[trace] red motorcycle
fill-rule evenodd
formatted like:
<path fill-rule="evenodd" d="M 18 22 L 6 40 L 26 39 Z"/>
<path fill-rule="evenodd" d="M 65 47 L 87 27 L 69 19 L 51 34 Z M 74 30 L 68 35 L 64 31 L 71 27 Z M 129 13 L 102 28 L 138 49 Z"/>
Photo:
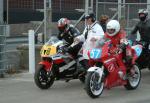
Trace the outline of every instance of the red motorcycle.
<path fill-rule="evenodd" d="M 132 67 L 127 65 L 125 61 L 123 59 L 123 52 L 120 48 L 116 48 L 119 50 L 113 53 L 110 53 L 110 49 L 111 43 L 109 42 L 107 42 L 100 48 L 90 50 L 88 54 L 90 58 L 90 64 L 93 66 L 89 68 L 87 72 L 87 76 L 85 82 L 85 89 L 88 95 L 93 98 L 99 97 L 102 93 L 104 88 L 110 89 L 111 88 L 117 86 L 123 86 L 128 90 L 132 90 L 137 88 L 140 82 L 141 78 L 141 73 L 139 69 L 138 65 L 134 64 L 133 65 Z M 140 45 L 134 45 L 136 46 L 132 46 L 132 48 L 126 48 L 129 49 L 132 51 L 133 57 L 132 62 L 134 63 L 135 61 L 140 55 L 142 51 L 142 46 Z"/>

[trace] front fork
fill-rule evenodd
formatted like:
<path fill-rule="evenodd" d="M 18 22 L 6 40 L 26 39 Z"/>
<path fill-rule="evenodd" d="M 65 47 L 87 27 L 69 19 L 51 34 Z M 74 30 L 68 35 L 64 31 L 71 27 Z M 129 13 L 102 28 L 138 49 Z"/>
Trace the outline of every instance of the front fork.
<path fill-rule="evenodd" d="M 98 81 L 99 83 L 104 77 L 103 78 L 104 74 L 104 66 L 100 67 L 102 68 L 98 67 L 92 67 L 88 69 L 88 72 L 95 72 L 99 74 L 100 78 Z"/>

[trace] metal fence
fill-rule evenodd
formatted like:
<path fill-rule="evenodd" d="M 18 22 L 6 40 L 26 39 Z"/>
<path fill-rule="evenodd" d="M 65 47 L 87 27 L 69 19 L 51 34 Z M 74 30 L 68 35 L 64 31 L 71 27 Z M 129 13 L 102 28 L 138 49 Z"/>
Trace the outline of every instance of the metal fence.
<path fill-rule="evenodd" d="M 87 3 L 86 2 L 86 0 L 52 0 L 52 16 L 57 20 L 62 17 L 67 17 L 72 20 L 76 20 L 79 19 L 82 14 L 84 14 L 84 11 L 82 12 L 77 11 L 76 9 L 80 10 L 81 9 L 86 9 L 86 4 L 90 4 L 92 1 L 93 3 L 93 5 L 88 5 L 94 8 L 92 9 L 96 12 L 97 16 L 97 20 L 103 14 L 105 14 L 112 18 L 118 19 L 118 7 L 120 4 L 121 8 L 121 16 L 120 20 L 122 27 L 123 27 L 127 30 L 130 30 L 138 21 L 138 15 L 137 13 L 139 9 L 145 8 L 150 4 L 142 3 L 123 3 L 118 4 L 117 0 L 115 1 L 117 2 L 99 2 L 103 0 L 91 0 L 91 2 Z M 44 8 L 44 0 L 3 0 L 6 1 L 4 2 L 9 1 L 8 4 L 9 9 L 8 10 L 8 16 L 12 16 L 10 12 L 16 12 L 18 9 L 18 16 L 16 16 L 16 13 L 12 13 L 13 14 L 15 18 L 7 18 L 7 21 L 10 21 L 11 19 L 20 20 L 15 17 L 21 18 L 21 16 L 26 17 L 28 17 L 28 15 L 22 15 L 22 12 L 26 12 L 25 10 L 36 11 L 39 9 L 43 10 Z M 8 50 L 5 54 L 5 48 L 3 48 L 6 44 L 4 40 L 5 40 L 5 33 L 0 33 L 0 71 L 6 68 L 12 67 L 17 65 L 18 62 L 15 61 L 14 58 L 19 57 L 17 56 L 23 54 L 19 54 L 15 47 L 15 46 L 22 43 L 19 42 L 13 45 L 16 45 L 10 48 L 13 48 L 13 50 Z M 50 24 L 50 22 L 44 22 L 50 20 L 48 16 L 45 17 L 47 18 L 42 18 L 43 21 L 39 24 L 35 25 L 31 25 L 30 29 L 31 28 L 35 30 L 36 34 L 41 33 L 48 36 L 49 33 L 54 33 L 56 34 L 57 32 L 56 23 L 54 24 L 55 23 Z M 82 21 L 77 26 L 81 32 L 84 27 L 84 21 Z M 4 26 L 0 27 L 0 32 L 5 31 L 6 33 Z M 9 61 L 7 61 L 6 65 L 4 65 L 5 63 L 3 62 L 7 60 L 5 59 L 9 59 Z M 11 55 L 13 54 L 15 56 L 12 56 L 7 55 L 9 52 L 9 55 L 11 51 Z M 21 27 L 19 23 L 19 30 L 21 30 Z M 49 9 L 50 8 L 45 8 L 48 10 L 44 10 L 46 11 L 50 10 Z M 28 32 L 24 30 L 23 30 L 20 32 Z M 26 24 L 23 28 L 27 28 Z M 47 28 L 47 33 L 44 33 L 44 30 L 45 32 Z M 36 20 L 35 18 L 39 18 L 37 16 L 33 19 Z M 8 46 L 10 47 L 8 43 L 7 44 L 7 48 Z M 49 32 L 48 29 L 52 30 Z M 19 60 L 17 61 L 22 61 L 18 59 Z M 29 18 L 28 22 L 30 20 Z M 47 26 L 44 25 L 47 24 Z M 11 37 L 12 34 L 10 34 Z M 12 58 L 11 61 L 10 58 L 11 58 Z M 22 59 L 25 60 L 25 58 Z M 35 13 L 30 13 L 33 14 Z M 43 13 L 42 14 L 44 17 Z M 34 15 L 29 15 L 32 16 Z M 73 22 L 74 23 L 77 21 Z M 18 31 L 18 26 L 17 29 Z M 12 33 L 11 31 L 9 32 Z M 26 63 L 21 63 L 24 64 Z M 45 0 L 47 1 L 49 0 Z M 82 23 L 82 27 L 81 25 Z M 6 57 L 5 55 L 6 53 Z"/>
<path fill-rule="evenodd" d="M 4 25 L 0 25 L 0 75 L 4 73 L 2 72 L 4 72 L 6 68 L 5 69 L 6 64 L 5 66 L 6 61 L 5 54 L 6 40 L 6 26 Z"/>
<path fill-rule="evenodd" d="M 111 20 L 111 18 L 116 19 L 118 19 L 118 12 L 119 11 L 118 8 L 119 4 L 121 7 L 121 17 L 119 17 L 120 18 L 119 20 L 121 24 L 122 28 L 126 29 L 128 34 L 130 33 L 130 29 L 131 31 L 132 29 L 136 24 L 139 20 L 138 19 L 138 10 L 141 9 L 146 9 L 149 5 L 150 7 L 150 4 L 146 3 L 122 3 L 118 4 L 117 2 L 98 2 L 97 6 L 98 4 L 96 11 L 98 19 L 97 17 L 98 20 L 99 18 L 102 14 L 108 15 L 110 18 Z"/>
<path fill-rule="evenodd" d="M 43 9 L 44 5 L 43 6 L 44 1 L 43 3 L 44 0 L 4 0 L 4 21 L 9 24 L 20 23 L 26 23 L 30 21 L 39 21 L 43 19 L 43 13 L 39 11 L 36 10 L 39 9 Z"/>

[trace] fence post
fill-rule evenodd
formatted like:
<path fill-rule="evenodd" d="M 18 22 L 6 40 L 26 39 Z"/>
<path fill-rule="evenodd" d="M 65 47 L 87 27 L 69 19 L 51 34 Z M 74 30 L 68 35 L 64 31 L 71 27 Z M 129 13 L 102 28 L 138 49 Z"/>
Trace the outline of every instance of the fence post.
<path fill-rule="evenodd" d="M 86 16 L 89 12 L 89 0 L 85 0 L 85 14 Z M 85 21 L 85 27 L 87 25 Z"/>
<path fill-rule="evenodd" d="M 6 60 L 5 56 L 6 50 L 5 51 L 6 45 L 6 26 L 4 25 L 0 25 L 0 78 L 5 76 L 4 75 L 6 69 L 5 65 L 6 67 Z"/>
<path fill-rule="evenodd" d="M 3 24 L 3 0 L 0 0 L 0 24 Z"/>
<path fill-rule="evenodd" d="M 148 17 L 150 17 L 150 0 L 147 0 L 147 7 L 148 13 Z"/>
<path fill-rule="evenodd" d="M 85 14 L 86 16 L 89 12 L 89 0 L 85 0 Z"/>
<path fill-rule="evenodd" d="M 28 32 L 29 46 L 29 73 L 34 74 L 35 72 L 35 34 L 34 30 L 29 30 Z"/>
<path fill-rule="evenodd" d="M 44 0 L 44 42 L 46 42 L 47 34 L 47 4 L 46 6 L 47 3 L 46 2 L 48 1 Z"/>
<path fill-rule="evenodd" d="M 100 19 L 98 17 L 98 0 L 96 0 L 96 20 Z"/>
<path fill-rule="evenodd" d="M 120 20 L 121 16 L 121 6 L 122 0 L 118 0 L 118 20 Z"/>

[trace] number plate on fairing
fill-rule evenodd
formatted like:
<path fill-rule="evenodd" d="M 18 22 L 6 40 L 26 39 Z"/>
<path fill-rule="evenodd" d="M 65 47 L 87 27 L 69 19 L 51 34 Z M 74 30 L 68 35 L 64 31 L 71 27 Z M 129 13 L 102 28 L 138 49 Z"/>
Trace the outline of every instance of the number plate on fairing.
<path fill-rule="evenodd" d="M 90 58 L 95 59 L 99 59 L 101 57 L 102 53 L 102 49 L 92 49 L 90 53 Z"/>
<path fill-rule="evenodd" d="M 54 46 L 48 45 L 44 45 L 41 50 L 40 52 L 41 56 L 42 57 L 46 57 L 54 55 L 57 53 L 56 47 Z"/>
<path fill-rule="evenodd" d="M 140 56 L 142 51 L 142 47 L 140 45 L 136 45 L 131 47 L 135 50 L 136 55 L 139 57 Z"/>

